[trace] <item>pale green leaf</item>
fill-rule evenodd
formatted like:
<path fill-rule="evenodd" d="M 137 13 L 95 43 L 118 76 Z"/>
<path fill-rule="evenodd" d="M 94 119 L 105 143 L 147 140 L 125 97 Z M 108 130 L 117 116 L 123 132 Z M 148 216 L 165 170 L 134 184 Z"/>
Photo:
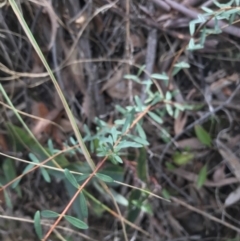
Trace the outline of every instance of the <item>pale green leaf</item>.
<path fill-rule="evenodd" d="M 116 147 L 119 149 L 128 148 L 132 147 L 133 148 L 139 148 L 143 146 L 144 145 L 135 142 L 129 141 L 123 141 Z"/>
<path fill-rule="evenodd" d="M 197 188 L 199 189 L 203 186 L 206 181 L 207 177 L 207 165 L 204 165 L 201 169 L 198 176 L 197 183 Z"/>
<path fill-rule="evenodd" d="M 60 215 L 58 213 L 50 210 L 45 210 L 41 211 L 41 216 L 45 218 L 56 218 Z"/>
<path fill-rule="evenodd" d="M 76 179 L 73 175 L 68 169 L 64 169 L 64 172 L 65 176 L 70 183 L 75 187 L 78 189 L 79 187 L 79 185 Z"/>
<path fill-rule="evenodd" d="M 88 216 L 88 209 L 86 199 L 83 193 L 81 191 L 79 199 L 80 201 L 80 211 L 83 217 L 83 218 L 87 218 Z"/>
<path fill-rule="evenodd" d="M 40 238 L 38 239 L 42 239 L 42 231 L 41 222 L 40 215 L 40 211 L 37 211 L 34 216 L 34 227 L 38 237 Z"/>
<path fill-rule="evenodd" d="M 90 174 L 83 174 L 77 178 L 78 182 L 81 182 L 85 180 L 89 177 Z"/>
<path fill-rule="evenodd" d="M 175 164 L 180 165 L 184 165 L 190 162 L 194 157 L 194 155 L 192 153 L 188 152 L 184 152 L 180 153 L 177 153 L 173 155 L 173 160 Z"/>
<path fill-rule="evenodd" d="M 115 181 L 111 178 L 111 177 L 101 173 L 96 173 L 96 177 L 103 181 L 103 182 L 107 182 L 110 183 Z"/>
<path fill-rule="evenodd" d="M 25 168 L 22 174 L 24 174 L 31 170 L 35 165 L 33 164 L 28 164 Z M 19 178 L 12 184 L 12 188 L 16 188 L 21 180 L 21 178 Z"/>
<path fill-rule="evenodd" d="M 153 112 L 149 111 L 148 114 L 153 120 L 160 124 L 163 124 L 163 122 L 162 118 Z"/>
<path fill-rule="evenodd" d="M 80 229 L 88 229 L 88 225 L 84 222 L 76 218 L 71 216 L 65 215 L 64 218 L 70 223 L 74 226 Z"/>
<path fill-rule="evenodd" d="M 145 181 L 143 182 L 147 182 L 148 171 L 147 158 L 147 153 L 145 148 L 141 148 L 139 151 L 139 154 L 137 160 L 137 174 L 140 180 Z"/>
<path fill-rule="evenodd" d="M 195 125 L 195 132 L 197 137 L 201 143 L 209 147 L 211 147 L 212 140 L 209 134 L 203 127 L 199 125 Z"/>

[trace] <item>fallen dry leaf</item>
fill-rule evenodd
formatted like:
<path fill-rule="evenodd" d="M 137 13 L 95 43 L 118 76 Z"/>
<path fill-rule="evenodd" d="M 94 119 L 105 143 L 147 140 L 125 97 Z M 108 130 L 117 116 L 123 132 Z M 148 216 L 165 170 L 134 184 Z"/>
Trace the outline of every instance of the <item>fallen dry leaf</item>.
<path fill-rule="evenodd" d="M 6 150 L 7 152 L 8 148 L 6 140 L 3 134 L 0 133 L 0 150 L 5 152 Z"/>
<path fill-rule="evenodd" d="M 225 207 L 228 207 L 232 205 L 238 201 L 240 200 L 240 185 L 238 188 L 229 194 L 224 203 Z"/>
<path fill-rule="evenodd" d="M 95 110 L 96 109 L 92 107 L 92 99 L 90 95 L 86 92 L 86 95 L 85 93 L 83 103 L 82 105 L 83 113 L 89 120 L 93 120 L 94 119 L 96 115 Z"/>
<path fill-rule="evenodd" d="M 118 69 L 113 75 L 103 86 L 101 90 L 102 92 L 108 89 L 113 87 L 123 79 L 123 74 L 124 76 L 123 69 L 122 67 Z"/>
<path fill-rule="evenodd" d="M 174 124 L 174 129 L 175 135 L 177 135 L 182 132 L 186 124 L 187 120 L 187 114 L 183 112 L 180 112 L 177 118 L 175 119 Z"/>
<path fill-rule="evenodd" d="M 219 140 L 217 140 L 217 144 L 219 152 L 226 161 L 228 166 L 233 173 L 240 182 L 240 161 L 238 157 L 228 148 L 226 144 L 223 143 Z"/>
<path fill-rule="evenodd" d="M 220 165 L 222 166 L 218 166 L 218 168 L 214 171 L 213 176 L 213 180 L 214 182 L 218 182 L 224 179 L 225 179 L 226 175 L 225 174 L 225 170 L 224 172 L 225 168 L 225 165 Z"/>
<path fill-rule="evenodd" d="M 102 92 L 105 91 L 107 92 L 110 97 L 118 99 L 126 99 L 128 96 L 127 85 L 127 81 L 123 79 L 124 71 L 122 67 L 115 72 L 115 73 L 103 86 L 101 90 Z"/>
<path fill-rule="evenodd" d="M 51 2 L 50 2 L 46 0 L 40 0 L 39 3 L 39 4 L 43 6 L 45 11 L 48 13 L 50 21 L 51 21 L 51 34 L 50 41 L 48 45 L 48 50 L 50 50 L 52 48 L 56 38 L 57 30 L 58 27 L 57 16 L 52 6 Z"/>
<path fill-rule="evenodd" d="M 182 149 L 190 148 L 188 149 L 192 150 L 198 150 L 204 148 L 204 146 L 197 138 L 193 137 L 194 138 L 187 138 L 176 142 L 178 147 Z"/>
<path fill-rule="evenodd" d="M 216 93 L 220 91 L 225 88 L 225 92 L 227 89 L 226 87 L 234 83 L 237 83 L 239 79 L 239 75 L 236 73 L 235 73 L 230 76 L 229 76 L 222 78 L 215 82 L 211 84 L 210 89 L 210 90 L 212 93 Z"/>
<path fill-rule="evenodd" d="M 51 133 L 52 129 L 52 122 L 56 120 L 59 115 L 61 111 L 60 109 L 54 109 L 51 111 L 49 111 L 45 104 L 41 102 L 37 103 L 35 102 L 32 106 L 32 114 L 38 117 L 45 118 L 33 122 L 33 126 L 31 129 L 33 133 L 36 137 L 37 139 L 41 139 L 42 135 L 42 133 L 48 134 L 49 135 Z"/>
<path fill-rule="evenodd" d="M 214 187 L 219 187 L 228 185 L 237 183 L 239 182 L 237 178 L 226 178 L 224 179 L 217 181 L 219 182 L 214 182 L 209 180 L 205 180 L 207 181 L 203 184 L 203 186 Z M 183 169 L 179 168 L 174 170 L 168 170 L 171 172 L 185 179 L 186 180 L 196 183 L 198 178 L 198 175 L 194 173 L 186 171 Z"/>

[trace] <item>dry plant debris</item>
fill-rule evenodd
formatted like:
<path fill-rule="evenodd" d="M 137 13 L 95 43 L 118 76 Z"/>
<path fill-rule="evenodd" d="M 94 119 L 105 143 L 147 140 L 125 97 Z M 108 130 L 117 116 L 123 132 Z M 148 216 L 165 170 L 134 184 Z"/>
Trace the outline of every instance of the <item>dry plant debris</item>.
<path fill-rule="evenodd" d="M 239 45 L 240 33 L 238 1 L 233 1 L 231 6 L 224 1 L 182 0 L 96 0 L 40 1 L 15 1 L 54 74 L 95 164 L 101 163 L 99 176 L 95 175 L 84 189 L 87 193 L 81 196 L 81 203 L 85 202 L 85 206 L 80 207 L 76 200 L 51 235 L 51 240 L 80 240 L 87 240 L 240 240 L 239 210 L 240 206 L 240 155 L 239 151 L 240 131 L 240 118 Z M 0 0 L 0 83 L 15 109 L 11 107 L 1 91 L 0 96 L 0 183 L 2 187 L 0 191 L 0 239 L 5 241 L 14 240 L 36 240 L 37 236 L 33 230 L 33 218 L 37 210 L 51 210 L 54 217 L 65 208 L 78 188 L 88 177 L 91 171 L 76 141 L 71 123 L 56 90 L 37 53 L 28 39 L 9 2 Z M 190 23 L 205 12 L 220 14 L 231 10 L 235 17 L 228 21 L 211 17 L 196 25 L 195 34 L 191 35 Z M 222 31 L 217 34 L 207 34 L 202 47 L 193 51 L 188 50 L 189 40 L 200 41 L 202 32 L 215 29 Z M 128 149 L 119 140 L 119 130 L 113 128 L 122 121 L 122 116 L 131 123 L 123 127 L 122 132 L 129 135 Z M 115 139 L 110 146 L 111 161 L 102 162 L 103 154 L 97 152 L 101 142 L 109 143 Z M 21 177 L 17 186 L 13 188 L 15 178 L 23 173 L 33 162 L 44 162 L 44 166 Z M 95 139 L 104 124 L 112 130 L 112 138 L 100 140 Z M 16 112 L 20 115 L 43 149 L 36 145 L 33 137 L 29 136 L 17 117 Z M 79 232 L 73 228 L 86 223 L 91 229 Z M 47 233 L 53 222 L 44 220 L 43 232 Z M 125 149 L 119 157 L 115 155 L 116 148 L 122 145 Z M 124 116 L 135 105 L 138 112 Z M 81 217 L 84 223 L 78 222 L 69 215 Z M 54 156 L 54 162 L 46 162 L 48 155 Z M 70 183 L 76 183 L 75 188 L 63 179 L 64 173 Z M 78 172 L 84 173 L 82 179 L 74 175 Z M 172 201 L 157 199 L 156 194 Z M 100 183 L 98 179 L 109 184 L 108 188 Z M 152 192 L 143 194 L 140 190 L 145 189 Z M 68 173 L 65 168 L 71 169 L 74 173 Z M 137 142 L 144 140 L 143 147 Z M 55 165 L 63 171 L 58 172 Z"/>

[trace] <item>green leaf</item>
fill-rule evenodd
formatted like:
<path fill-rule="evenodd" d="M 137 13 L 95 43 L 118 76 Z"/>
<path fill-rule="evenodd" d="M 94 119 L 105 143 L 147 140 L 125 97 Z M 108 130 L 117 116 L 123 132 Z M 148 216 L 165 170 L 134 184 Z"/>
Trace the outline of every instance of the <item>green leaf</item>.
<path fill-rule="evenodd" d="M 198 176 L 197 183 L 197 188 L 200 189 L 204 184 L 207 178 L 207 165 L 204 165 L 201 169 Z"/>
<path fill-rule="evenodd" d="M 2 166 L 4 174 L 6 178 L 7 182 L 9 182 L 16 178 L 17 176 L 16 172 L 16 168 L 12 159 L 8 158 L 7 157 L 4 161 L 3 166 Z M 12 188 L 16 188 L 16 190 L 18 194 L 19 197 L 21 197 L 21 190 L 19 186 L 18 187 L 16 186 L 17 187 L 14 186 L 15 182 L 11 185 Z"/>
<path fill-rule="evenodd" d="M 146 170 L 148 170 L 147 165 L 147 153 L 145 148 L 141 148 L 139 151 L 139 153 L 137 161 L 137 174 L 140 180 L 144 181 L 142 182 L 147 182 L 147 175 L 148 171 Z"/>
<path fill-rule="evenodd" d="M 84 195 L 81 191 L 79 199 L 80 201 L 80 211 L 83 217 L 83 218 L 87 218 L 88 216 L 88 209 L 86 200 Z"/>
<path fill-rule="evenodd" d="M 178 165 L 184 165 L 191 161 L 194 157 L 194 155 L 193 154 L 188 152 L 184 152 L 180 153 L 179 152 L 175 154 L 174 153 L 173 159 L 174 163 Z"/>
<path fill-rule="evenodd" d="M 54 155 L 54 148 L 53 143 L 51 139 L 48 139 L 48 147 L 52 155 L 53 153 Z"/>
<path fill-rule="evenodd" d="M 103 181 L 104 182 L 109 182 L 110 183 L 115 181 L 111 178 L 111 177 L 101 173 L 96 173 L 96 177 Z"/>
<path fill-rule="evenodd" d="M 148 146 L 149 144 L 149 142 L 147 140 L 137 136 L 135 136 L 128 134 L 127 137 L 131 138 L 133 141 L 143 145 L 144 146 Z"/>
<path fill-rule="evenodd" d="M 165 163 L 166 167 L 169 171 L 174 170 L 176 169 L 176 165 L 175 167 L 172 163 L 169 162 L 167 162 Z"/>
<path fill-rule="evenodd" d="M 137 76 L 133 75 L 124 75 L 124 78 L 130 80 L 132 80 L 140 84 L 142 84 L 140 80 Z"/>
<path fill-rule="evenodd" d="M 119 163 L 123 163 L 123 162 L 120 156 L 116 155 L 114 155 L 113 158 L 115 160 Z"/>
<path fill-rule="evenodd" d="M 89 177 L 90 174 L 83 174 L 76 179 L 78 180 L 76 181 L 81 182 L 85 180 Z"/>
<path fill-rule="evenodd" d="M 128 206 L 129 202 L 128 199 L 121 194 L 117 193 L 114 189 L 110 189 L 111 192 L 113 196 L 117 203 L 122 205 L 124 206 Z"/>
<path fill-rule="evenodd" d="M 180 62 L 174 65 L 174 66 L 182 69 L 185 68 L 190 68 L 190 65 L 188 63 L 184 62 Z"/>
<path fill-rule="evenodd" d="M 80 229 L 88 229 L 88 225 L 84 222 L 76 218 L 71 216 L 65 215 L 64 218 L 70 223 L 74 226 Z"/>
<path fill-rule="evenodd" d="M 149 111 L 148 114 L 153 120 L 160 124 L 163 124 L 163 122 L 162 118 L 153 112 Z"/>
<path fill-rule="evenodd" d="M 115 181 L 123 182 L 124 178 L 124 168 L 122 166 L 118 165 L 107 164 L 107 166 L 106 164 L 103 170 L 101 170 L 101 173 L 111 177 L 114 181 L 117 180 Z M 110 184 L 112 186 L 116 186 L 119 185 L 115 183 L 115 182 Z"/>
<path fill-rule="evenodd" d="M 120 142 L 116 148 L 116 149 L 120 149 L 118 150 L 125 148 L 131 148 L 129 147 L 136 148 L 140 148 L 144 145 L 135 142 L 127 141 L 122 141 L 121 144 Z"/>
<path fill-rule="evenodd" d="M 111 130 L 111 134 L 113 139 L 114 144 L 117 140 L 118 138 L 118 135 L 122 132 L 117 131 L 115 126 L 113 126 Z"/>
<path fill-rule="evenodd" d="M 163 190 L 162 188 L 162 195 L 165 199 L 169 200 L 171 196 L 169 192 L 164 188 Z"/>
<path fill-rule="evenodd" d="M 165 73 L 160 74 L 156 73 L 154 73 L 151 75 L 151 79 L 152 78 L 160 80 L 169 80 L 169 78 L 167 74 Z"/>
<path fill-rule="evenodd" d="M 34 216 L 34 227 L 38 237 L 40 238 L 38 239 L 42 239 L 42 231 L 41 222 L 40 215 L 40 211 L 37 211 Z"/>
<path fill-rule="evenodd" d="M 6 204 L 9 209 L 12 209 L 13 207 L 11 199 L 8 193 L 9 192 L 4 189 L 3 192 L 4 192 L 4 196 Z"/>
<path fill-rule="evenodd" d="M 145 132 L 142 127 L 138 122 L 136 125 L 136 127 L 137 131 L 140 137 L 145 140 L 147 139 Z"/>
<path fill-rule="evenodd" d="M 172 98 L 172 93 L 169 91 L 167 91 L 166 94 L 166 100 L 171 100 Z"/>
<path fill-rule="evenodd" d="M 169 115 L 172 116 L 174 115 L 173 109 L 171 105 L 170 104 L 166 104 L 166 109 Z"/>
<path fill-rule="evenodd" d="M 45 218 L 56 218 L 60 215 L 58 213 L 50 210 L 45 210 L 41 211 L 41 216 Z"/>
<path fill-rule="evenodd" d="M 195 125 L 195 132 L 197 137 L 201 143 L 209 147 L 211 147 L 211 144 L 212 140 L 209 134 L 203 127 L 199 125 Z"/>
<path fill-rule="evenodd" d="M 138 108 L 139 108 L 139 111 L 142 111 L 144 106 L 141 101 L 139 97 L 140 96 L 135 95 L 137 96 L 134 96 L 134 98 Z"/>
<path fill-rule="evenodd" d="M 129 197 L 128 207 L 127 220 L 131 221 L 129 222 L 134 222 L 137 218 L 141 210 L 141 192 L 140 190 L 132 190 Z M 136 202 L 133 201 L 135 201 L 138 200 L 140 201 L 140 205 L 136 205 Z"/>
<path fill-rule="evenodd" d="M 139 69 L 137 75 L 138 76 L 140 76 L 144 69 L 145 69 L 146 65 L 142 65 Z"/>
<path fill-rule="evenodd" d="M 51 181 L 50 177 L 47 171 L 42 167 L 40 167 L 40 170 L 43 177 L 46 182 L 50 183 Z M 29 157 L 32 161 L 32 162 L 36 163 L 40 163 L 38 159 L 33 153 L 29 153 Z"/>
<path fill-rule="evenodd" d="M 6 126 L 8 130 L 10 138 L 10 141 L 13 146 L 15 145 L 17 150 L 18 151 L 22 151 L 25 146 L 31 147 L 35 142 L 32 137 L 30 137 L 28 133 L 24 130 L 23 129 L 11 124 L 12 123 L 8 123 L 10 122 L 6 123 Z"/>
<path fill-rule="evenodd" d="M 122 129 L 122 133 L 124 133 L 130 126 L 131 125 L 134 118 L 135 110 L 133 109 L 127 114 L 125 122 Z"/>
<path fill-rule="evenodd" d="M 64 169 L 64 172 L 65 176 L 70 183 L 75 187 L 78 189 L 79 187 L 79 185 L 76 179 L 73 175 L 68 169 Z"/>
<path fill-rule="evenodd" d="M 22 175 L 23 174 L 24 174 L 28 172 L 30 170 L 36 165 L 33 164 L 28 164 L 23 171 Z M 16 188 L 21 180 L 21 178 L 17 178 L 19 179 L 15 181 L 12 185 L 13 190 L 15 188 Z"/>

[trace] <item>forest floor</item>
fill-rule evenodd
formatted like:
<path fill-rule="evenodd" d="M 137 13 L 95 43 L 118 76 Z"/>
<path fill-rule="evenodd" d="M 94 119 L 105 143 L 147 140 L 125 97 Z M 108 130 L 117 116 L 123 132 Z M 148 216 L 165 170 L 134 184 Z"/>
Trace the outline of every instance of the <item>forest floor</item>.
<path fill-rule="evenodd" d="M 216 1 L 188 0 L 91 0 L 87 1 L 81 0 L 30 0 L 18 1 L 0 1 L 0 185 L 0 239 L 4 241 L 19 240 L 29 241 L 38 239 L 47 240 L 115 240 L 156 240 L 181 241 L 190 240 L 227 241 L 240 240 L 240 147 L 240 67 L 240 30 L 238 1 L 231 1 L 227 4 L 220 4 Z M 205 12 L 209 13 L 206 19 L 197 16 Z M 60 214 L 64 215 L 56 222 Z M 98 174 L 91 174 L 93 169 Z"/>

